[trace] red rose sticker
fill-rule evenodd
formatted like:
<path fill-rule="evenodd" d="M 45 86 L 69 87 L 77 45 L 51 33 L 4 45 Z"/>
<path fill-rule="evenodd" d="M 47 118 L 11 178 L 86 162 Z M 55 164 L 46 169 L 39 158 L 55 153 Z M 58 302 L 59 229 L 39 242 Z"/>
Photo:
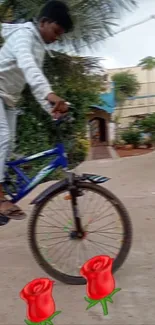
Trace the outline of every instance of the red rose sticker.
<path fill-rule="evenodd" d="M 96 256 L 86 262 L 82 267 L 80 271 L 80 273 L 87 281 L 87 288 L 86 286 L 87 293 L 87 297 L 85 297 L 85 300 L 90 303 L 89 304 L 87 308 L 87 310 L 99 303 L 101 303 L 103 309 L 104 315 L 108 315 L 108 311 L 107 304 L 108 301 L 112 303 L 112 296 L 117 292 L 121 290 L 120 288 L 115 289 L 115 281 L 112 273 L 112 269 L 113 259 L 108 256 L 102 255 L 98 256 Z"/>
<path fill-rule="evenodd" d="M 27 303 L 27 320 L 25 320 L 26 324 L 31 325 L 37 324 L 42 325 L 50 324 L 53 325 L 52 320 L 56 315 L 60 313 L 60 311 L 56 312 L 55 309 L 55 304 L 54 300 L 52 296 L 52 292 L 54 281 L 52 281 L 46 278 L 40 278 L 32 281 L 25 286 L 20 293 L 20 297 Z"/>

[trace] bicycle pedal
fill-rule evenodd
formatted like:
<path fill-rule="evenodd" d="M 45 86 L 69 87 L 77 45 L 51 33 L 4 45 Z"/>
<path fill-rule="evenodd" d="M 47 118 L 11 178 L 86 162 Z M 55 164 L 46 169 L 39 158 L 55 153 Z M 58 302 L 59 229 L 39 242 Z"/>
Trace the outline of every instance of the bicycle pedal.
<path fill-rule="evenodd" d="M 3 225 L 9 224 L 7 223 L 11 220 L 9 218 L 5 216 L 0 214 L 0 226 L 5 226 Z"/>

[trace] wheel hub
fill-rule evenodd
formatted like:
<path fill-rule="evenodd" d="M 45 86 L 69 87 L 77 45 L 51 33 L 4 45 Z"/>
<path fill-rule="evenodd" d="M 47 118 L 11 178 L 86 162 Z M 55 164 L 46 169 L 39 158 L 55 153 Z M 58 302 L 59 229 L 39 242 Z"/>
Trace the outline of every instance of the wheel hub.
<path fill-rule="evenodd" d="M 70 237 L 72 240 L 79 239 L 83 239 L 85 236 L 85 232 L 72 231 L 71 233 L 70 231 Z"/>

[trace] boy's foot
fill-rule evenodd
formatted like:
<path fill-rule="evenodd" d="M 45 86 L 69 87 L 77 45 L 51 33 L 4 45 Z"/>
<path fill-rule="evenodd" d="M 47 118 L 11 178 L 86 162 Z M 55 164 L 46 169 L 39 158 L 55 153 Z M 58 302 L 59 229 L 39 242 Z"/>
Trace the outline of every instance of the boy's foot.
<path fill-rule="evenodd" d="M 0 214 L 2 214 L 2 215 L 7 217 L 11 219 L 17 220 L 21 220 L 26 218 L 26 215 L 19 207 L 8 200 L 4 198 L 0 198 Z"/>

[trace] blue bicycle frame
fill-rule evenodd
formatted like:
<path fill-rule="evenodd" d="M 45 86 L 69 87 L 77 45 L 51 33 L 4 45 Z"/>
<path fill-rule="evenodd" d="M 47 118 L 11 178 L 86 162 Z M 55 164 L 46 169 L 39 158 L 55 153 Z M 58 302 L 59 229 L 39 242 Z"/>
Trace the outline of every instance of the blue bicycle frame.
<path fill-rule="evenodd" d="M 7 171 L 10 168 L 15 172 L 17 176 L 15 184 L 13 184 L 15 188 L 16 194 L 13 194 L 11 190 L 10 192 L 9 186 L 7 183 L 7 179 L 10 179 L 8 171 L 5 174 L 6 180 L 4 184 L 4 188 L 7 193 L 11 198 L 11 202 L 15 203 L 23 198 L 30 192 L 47 177 L 50 173 L 55 171 L 58 167 L 62 167 L 62 169 L 66 169 L 68 165 L 67 155 L 66 155 L 64 146 L 63 144 L 59 144 L 53 149 L 52 149 L 42 152 L 17 160 L 9 162 L 6 162 Z M 20 165 L 24 165 L 26 163 L 30 162 L 39 158 L 45 158 L 53 155 L 57 155 L 57 156 L 54 160 L 50 162 L 50 164 L 42 169 L 36 176 L 31 179 L 20 169 Z"/>

